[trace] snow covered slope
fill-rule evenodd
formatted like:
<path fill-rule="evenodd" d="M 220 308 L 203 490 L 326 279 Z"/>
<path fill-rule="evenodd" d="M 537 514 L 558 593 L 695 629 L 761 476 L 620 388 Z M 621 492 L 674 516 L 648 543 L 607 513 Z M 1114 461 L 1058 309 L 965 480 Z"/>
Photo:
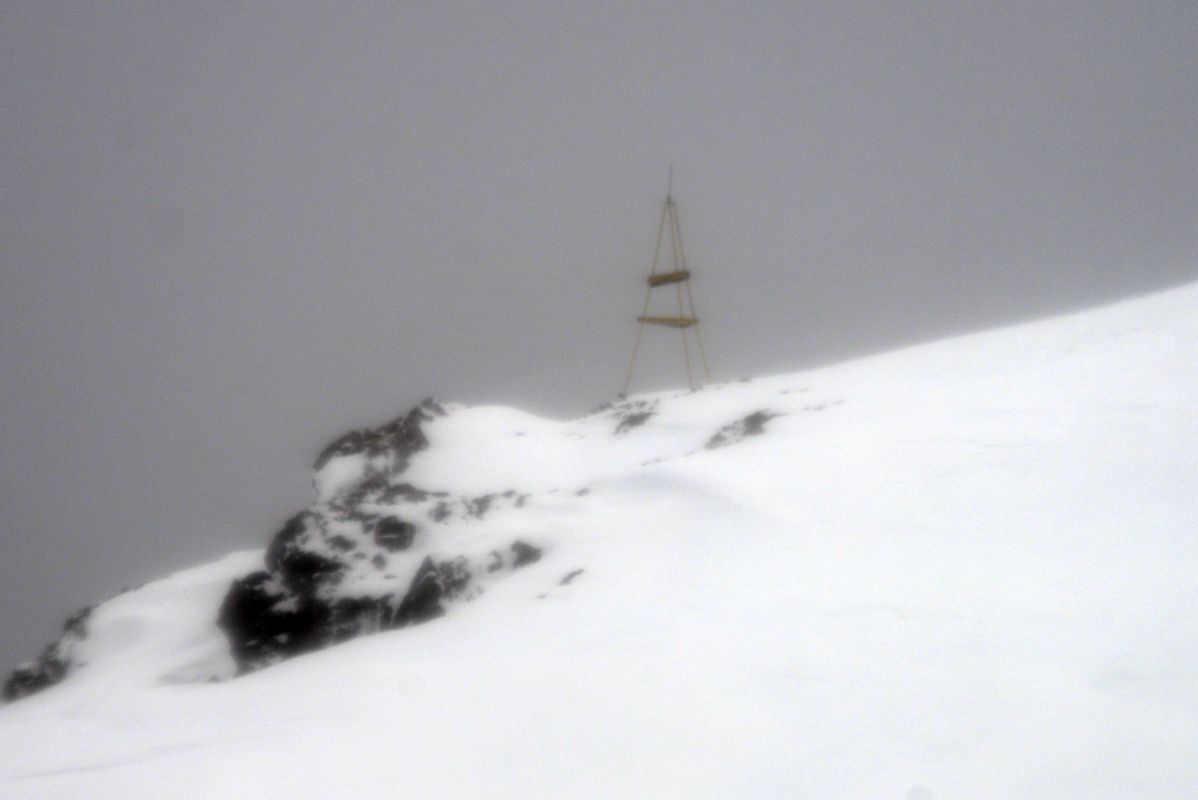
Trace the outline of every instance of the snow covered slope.
<path fill-rule="evenodd" d="M 638 396 L 573 422 L 548 421 L 509 409 L 448 407 L 420 423 L 424 441 L 395 465 L 389 451 L 329 453 L 317 477 L 317 509 L 347 530 L 347 554 L 369 546 L 374 518 L 335 520 L 338 499 L 356 493 L 374 469 L 443 495 L 377 496 L 378 514 L 420 514 L 412 548 L 489 551 L 517 540 L 536 548 L 540 558 L 479 583 L 439 619 L 357 638 L 231 679 L 233 661 L 214 620 L 229 584 L 263 566 L 261 553 L 242 554 L 173 576 L 96 607 L 70 657 L 80 664 L 61 685 L 0 708 L 0 798 L 895 798 L 1183 798 L 1198 783 L 1198 285 L 1081 314 L 937 343 L 820 370 L 682 392 Z M 420 567 L 399 548 L 375 572 L 347 571 L 337 591 L 354 584 L 373 596 Z"/>

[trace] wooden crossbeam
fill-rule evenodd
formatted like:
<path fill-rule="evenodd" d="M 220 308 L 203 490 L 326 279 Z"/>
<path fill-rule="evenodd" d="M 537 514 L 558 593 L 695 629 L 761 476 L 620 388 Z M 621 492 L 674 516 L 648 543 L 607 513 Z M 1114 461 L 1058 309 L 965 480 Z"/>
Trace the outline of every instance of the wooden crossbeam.
<path fill-rule="evenodd" d="M 637 321 L 644 323 L 679 328 L 687 328 L 698 324 L 698 319 L 694 317 L 689 317 L 681 316 L 677 317 L 655 316 L 640 316 Z"/>
<path fill-rule="evenodd" d="M 683 282 L 689 280 L 690 276 L 690 272 L 686 270 L 650 275 L 648 279 L 648 283 L 650 287 L 654 287 Z"/>

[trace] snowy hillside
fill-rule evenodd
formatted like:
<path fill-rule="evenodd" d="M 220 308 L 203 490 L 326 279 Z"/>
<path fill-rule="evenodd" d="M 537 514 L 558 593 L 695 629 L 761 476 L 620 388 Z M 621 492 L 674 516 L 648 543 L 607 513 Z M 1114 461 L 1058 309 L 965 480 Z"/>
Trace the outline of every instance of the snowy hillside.
<path fill-rule="evenodd" d="M 48 656 L 67 673 L 62 683 L 0 708 L 0 798 L 687 798 L 963 798 L 1183 798 L 1198 785 L 1198 294 L 1198 284 L 1076 315 L 945 341 L 805 373 L 630 398 L 574 421 L 550 421 L 507 408 L 426 404 L 386 426 L 341 437 L 318 459 L 314 501 L 260 552 L 240 553 L 123 594 L 82 617 Z"/>

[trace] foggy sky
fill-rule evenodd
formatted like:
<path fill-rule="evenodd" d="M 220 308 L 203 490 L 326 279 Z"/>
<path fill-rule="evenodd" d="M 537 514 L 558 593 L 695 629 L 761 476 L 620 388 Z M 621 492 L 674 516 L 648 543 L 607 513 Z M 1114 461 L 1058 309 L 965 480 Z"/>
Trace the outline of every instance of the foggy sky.
<path fill-rule="evenodd" d="M 36 654 L 75 607 L 235 548 L 263 546 L 284 519 L 310 501 L 310 464 L 321 445 L 349 427 L 385 422 L 426 395 L 576 416 L 610 397 L 622 384 L 670 162 L 708 355 L 717 380 L 784 371 L 1137 294 L 1198 277 L 1198 3 L 787 3 L 415 2 L 388 4 L 37 3 L 0 4 L 0 670 Z M 639 389 L 684 384 L 676 339 L 650 341 Z"/>

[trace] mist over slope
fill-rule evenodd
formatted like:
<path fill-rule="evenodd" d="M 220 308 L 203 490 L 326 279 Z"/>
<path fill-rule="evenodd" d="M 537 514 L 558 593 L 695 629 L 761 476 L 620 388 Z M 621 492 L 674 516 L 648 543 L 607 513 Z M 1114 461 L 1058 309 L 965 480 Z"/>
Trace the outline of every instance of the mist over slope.
<path fill-rule="evenodd" d="M 318 462 L 314 502 L 262 552 L 241 553 L 158 581 L 97 606 L 64 655 L 63 683 L 0 709 L 0 797 L 203 798 L 477 797 L 1176 798 L 1198 784 L 1198 542 L 1198 376 L 1198 285 L 1084 313 L 945 341 L 805 373 L 629 398 L 576 421 L 549 421 L 511 409 L 433 404 L 334 443 Z M 227 614 L 238 584 L 254 591 L 240 630 Z M 417 619 L 401 612 L 415 596 L 429 613 Z"/>

